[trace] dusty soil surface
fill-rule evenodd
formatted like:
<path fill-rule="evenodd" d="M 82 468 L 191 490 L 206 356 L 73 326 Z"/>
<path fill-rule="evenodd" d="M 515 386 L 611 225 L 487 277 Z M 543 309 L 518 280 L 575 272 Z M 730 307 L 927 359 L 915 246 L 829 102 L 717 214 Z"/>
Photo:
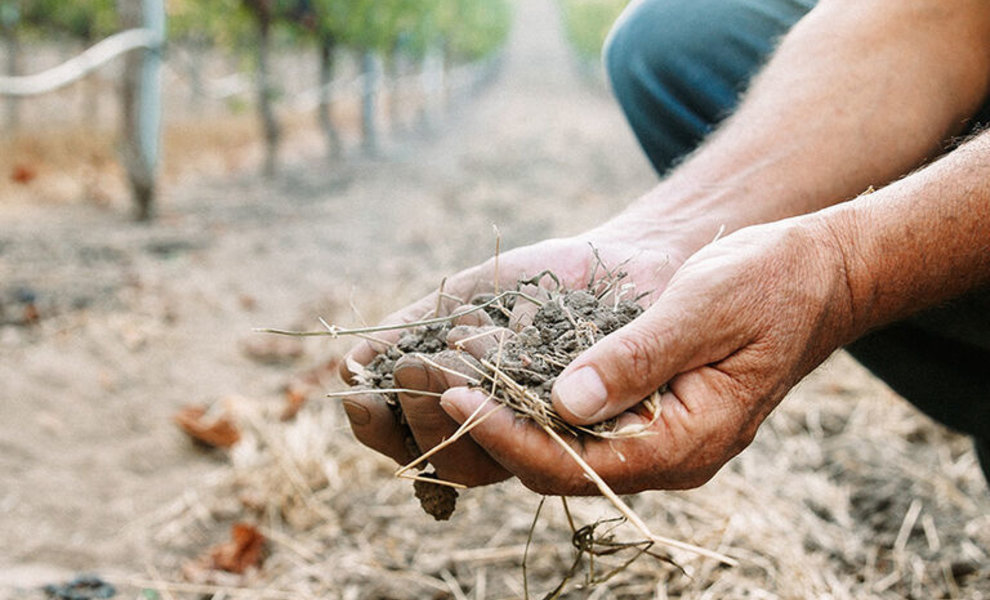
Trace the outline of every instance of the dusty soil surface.
<path fill-rule="evenodd" d="M 160 219 L 152 226 L 133 225 L 120 212 L 86 205 L 0 204 L 0 597 L 41 598 L 40 586 L 92 572 L 114 582 L 127 598 L 155 586 L 165 598 L 215 593 L 219 584 L 250 589 L 240 597 L 416 598 L 520 597 L 524 590 L 519 566 L 538 499 L 513 483 L 467 493 L 453 520 L 439 525 L 420 513 L 408 485 L 391 480 L 392 465 L 354 443 L 337 404 L 314 396 L 293 423 L 278 423 L 287 384 L 341 355 L 347 344 L 316 338 L 275 347 L 253 327 L 315 328 L 318 316 L 339 324 L 371 322 L 433 288 L 442 276 L 490 256 L 496 223 L 508 247 L 581 230 L 605 219 L 655 181 L 609 94 L 579 76 L 563 43 L 552 2 L 518 4 L 518 23 L 499 75 L 488 87 L 451 107 L 440 130 L 431 137 L 399 140 L 382 159 L 329 164 L 315 158 L 296 162 L 271 182 L 248 174 L 185 183 L 166 189 Z M 753 446 L 700 491 L 639 495 L 632 505 L 662 534 L 734 553 L 745 565 L 732 571 L 687 555 L 677 556 L 693 576 L 647 561 L 600 587 L 593 597 L 990 598 L 990 498 L 967 440 L 932 425 L 841 353 L 796 390 L 764 427 Z M 271 544 L 264 568 L 243 578 L 217 579 L 190 572 L 189 562 L 225 537 L 233 520 L 258 521 Z M 171 423 L 176 410 L 189 403 L 226 405 L 236 414 L 246 434 L 231 451 L 203 452 Z M 551 510 L 535 531 L 529 572 L 536 597 L 555 586 L 571 564 L 568 524 L 560 512 Z M 612 515 L 603 504 L 582 500 L 571 509 L 587 522 Z M 317 377 L 316 389 L 336 385 Z"/>

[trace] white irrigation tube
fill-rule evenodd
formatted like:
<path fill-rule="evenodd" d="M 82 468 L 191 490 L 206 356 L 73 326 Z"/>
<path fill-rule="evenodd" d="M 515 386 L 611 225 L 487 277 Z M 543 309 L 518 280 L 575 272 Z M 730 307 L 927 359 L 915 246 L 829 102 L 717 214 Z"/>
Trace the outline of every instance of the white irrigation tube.
<path fill-rule="evenodd" d="M 80 54 L 57 66 L 36 74 L 24 76 L 0 76 L 0 95 L 13 96 L 30 96 L 51 92 L 75 82 L 126 52 L 139 48 L 159 48 L 163 41 L 162 32 L 146 28 L 127 30 L 113 35 L 97 43 Z"/>

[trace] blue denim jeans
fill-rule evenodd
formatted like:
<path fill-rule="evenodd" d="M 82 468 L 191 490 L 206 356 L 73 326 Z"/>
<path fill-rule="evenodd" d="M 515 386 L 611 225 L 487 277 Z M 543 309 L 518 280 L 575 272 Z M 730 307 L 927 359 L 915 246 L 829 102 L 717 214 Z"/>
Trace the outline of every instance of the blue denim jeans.
<path fill-rule="evenodd" d="M 636 136 L 657 172 L 663 174 L 699 145 L 705 136 L 736 107 L 740 94 L 776 46 L 777 41 L 814 6 L 815 0 L 644 0 L 632 2 L 614 26 L 606 45 L 604 60 L 612 87 Z M 846 349 L 864 365 L 928 415 L 957 430 L 973 436 L 984 472 L 990 481 L 990 290 L 982 290 L 943 306 L 865 335 Z M 985 121 L 990 112 L 986 107 L 973 121 Z"/>

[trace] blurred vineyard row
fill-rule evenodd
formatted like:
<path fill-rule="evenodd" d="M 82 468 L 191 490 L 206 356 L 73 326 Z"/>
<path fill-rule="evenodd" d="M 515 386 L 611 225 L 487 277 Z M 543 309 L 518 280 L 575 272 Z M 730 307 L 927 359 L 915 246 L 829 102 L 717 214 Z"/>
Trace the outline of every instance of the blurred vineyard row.
<path fill-rule="evenodd" d="M 478 58 L 496 49 L 503 39 L 509 24 L 508 3 L 502 0 L 166 0 L 170 40 L 244 49 L 253 48 L 261 30 L 301 43 L 329 44 L 388 53 L 399 51 L 422 55 L 432 44 L 442 44 L 453 56 L 464 59 Z M 6 40 L 67 36 L 90 44 L 120 29 L 119 5 L 134 3 L 138 0 L 0 0 L 0 31 Z"/>
<path fill-rule="evenodd" d="M 511 0 L 164 0 L 168 36 L 164 51 L 164 141 L 167 164 L 181 162 L 175 156 L 222 154 L 226 148 L 262 139 L 262 170 L 269 175 L 276 171 L 288 129 L 318 131 L 329 157 L 340 158 L 345 152 L 345 138 L 353 139 L 364 153 L 377 154 L 383 137 L 413 124 L 429 127 L 436 119 L 452 87 L 480 79 L 506 38 L 511 22 Z M 116 61 L 71 87 L 43 98 L 0 98 L 0 144 L 4 144 L 0 166 L 19 182 L 31 177 L 37 163 L 86 158 L 90 163 L 62 178 L 85 183 L 87 196 L 106 196 L 99 184 L 108 168 L 120 171 L 119 145 L 115 140 L 122 121 L 123 61 Z M 140 26 L 140 0 L 0 0 L 0 75 L 25 75 L 53 67 L 119 30 Z M 609 27 L 628 0 L 559 0 L 569 41 L 586 64 L 596 63 Z M 38 141 L 56 127 L 65 149 Z M 101 148 L 88 149 L 94 140 L 103 140 Z M 208 156 L 199 163 L 216 162 L 218 157 Z"/>
<path fill-rule="evenodd" d="M 176 122 L 175 114 L 199 114 L 219 106 L 234 116 L 250 108 L 264 143 L 263 171 L 268 175 L 275 172 L 286 128 L 306 111 L 312 128 L 321 130 L 330 156 L 342 155 L 341 127 L 356 122 L 363 151 L 377 153 L 384 122 L 395 125 L 414 103 L 423 122 L 436 112 L 453 82 L 451 76 L 461 65 L 478 64 L 493 56 L 504 42 L 511 24 L 510 0 L 165 0 L 167 39 L 162 55 L 165 61 L 165 123 Z M 49 68 L 118 31 L 140 26 L 140 0 L 0 0 L 0 75 L 23 75 Z M 44 126 L 69 111 L 44 100 L 4 97 L 0 129 L 8 140 Z M 100 121 L 125 101 L 105 101 L 106 95 L 122 95 L 119 64 L 112 64 L 72 87 L 89 89 L 78 119 L 89 123 Z M 180 82 L 185 97 L 176 98 Z M 116 123 L 122 118 L 114 113 L 110 119 Z"/>

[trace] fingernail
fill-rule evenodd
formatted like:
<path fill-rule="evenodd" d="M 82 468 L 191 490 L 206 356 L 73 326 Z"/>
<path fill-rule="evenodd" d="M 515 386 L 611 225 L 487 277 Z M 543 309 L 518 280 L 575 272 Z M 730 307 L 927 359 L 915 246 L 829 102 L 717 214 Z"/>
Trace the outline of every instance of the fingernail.
<path fill-rule="evenodd" d="M 342 403 L 347 416 L 351 423 L 357 426 L 363 426 L 369 424 L 371 421 L 371 415 L 369 410 L 364 406 L 357 402 L 350 400 L 344 400 Z"/>
<path fill-rule="evenodd" d="M 443 395 L 440 401 L 440 405 L 449 416 L 459 423 L 464 423 L 477 409 L 480 405 L 486 401 L 486 396 L 476 391 L 464 389 L 455 389 L 449 391 Z"/>
<path fill-rule="evenodd" d="M 559 402 L 563 404 L 565 408 L 577 417 L 584 419 L 593 417 L 605 406 L 607 395 L 606 389 L 599 376 L 592 367 L 584 367 L 557 381 L 553 390 Z"/>
<path fill-rule="evenodd" d="M 445 397 L 441 397 L 440 404 L 441 408 L 453 419 L 458 423 L 462 423 L 466 418 L 458 404 Z"/>

